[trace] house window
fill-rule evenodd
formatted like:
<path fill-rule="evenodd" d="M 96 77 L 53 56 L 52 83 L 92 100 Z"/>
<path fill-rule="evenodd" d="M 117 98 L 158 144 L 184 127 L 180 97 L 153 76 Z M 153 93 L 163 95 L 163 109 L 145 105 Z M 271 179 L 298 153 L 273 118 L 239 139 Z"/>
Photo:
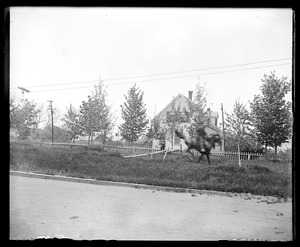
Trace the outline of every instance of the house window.
<path fill-rule="evenodd" d="M 179 118 L 179 122 L 183 123 L 188 122 L 188 118 L 186 114 L 183 112 L 181 112 Z M 171 119 L 175 117 L 175 113 L 170 111 L 166 112 L 166 122 L 168 119 L 172 120 L 174 119 Z"/>
<path fill-rule="evenodd" d="M 188 122 L 188 119 L 185 113 L 181 113 L 180 120 L 180 122 L 185 123 L 183 122 Z"/>

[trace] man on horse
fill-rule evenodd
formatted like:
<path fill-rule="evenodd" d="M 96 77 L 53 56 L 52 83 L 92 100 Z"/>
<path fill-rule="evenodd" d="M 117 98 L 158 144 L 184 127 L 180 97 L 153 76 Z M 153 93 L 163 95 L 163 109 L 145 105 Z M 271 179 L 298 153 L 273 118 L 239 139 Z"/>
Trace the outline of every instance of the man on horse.
<path fill-rule="evenodd" d="M 204 139 L 206 136 L 207 135 L 205 131 L 205 127 L 203 126 L 203 122 L 200 122 L 200 124 L 196 132 L 197 132 L 198 138 L 199 136 L 200 148 L 201 152 L 205 152 L 204 145 Z"/>

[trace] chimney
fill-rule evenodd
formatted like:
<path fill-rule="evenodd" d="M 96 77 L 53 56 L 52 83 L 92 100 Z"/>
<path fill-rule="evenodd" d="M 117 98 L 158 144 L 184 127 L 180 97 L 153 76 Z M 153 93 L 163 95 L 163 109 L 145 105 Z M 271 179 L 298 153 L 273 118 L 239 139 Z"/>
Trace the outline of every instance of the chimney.
<path fill-rule="evenodd" d="M 193 91 L 188 91 L 188 97 L 191 101 L 192 99 L 192 97 Z"/>

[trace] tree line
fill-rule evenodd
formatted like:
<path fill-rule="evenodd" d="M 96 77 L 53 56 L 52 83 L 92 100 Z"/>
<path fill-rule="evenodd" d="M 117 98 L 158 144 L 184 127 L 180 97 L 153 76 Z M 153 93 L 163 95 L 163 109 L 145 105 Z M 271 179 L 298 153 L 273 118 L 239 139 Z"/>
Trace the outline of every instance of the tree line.
<path fill-rule="evenodd" d="M 269 75 L 264 75 L 260 89 L 262 94 L 255 95 L 250 105 L 250 110 L 247 109 L 246 104 L 236 100 L 231 113 L 225 113 L 224 130 L 226 151 L 251 151 L 260 152 L 274 146 L 276 153 L 279 146 L 291 138 L 292 122 L 291 102 L 286 102 L 285 97 L 291 89 L 291 82 L 285 77 L 278 78 L 273 71 Z M 185 127 L 193 137 L 196 127 L 201 123 L 208 126 L 210 119 L 210 113 L 207 109 L 207 94 L 205 86 L 198 83 L 195 88 L 193 100 L 188 102 L 188 109 L 173 105 L 165 120 L 165 126 L 161 126 L 159 117 L 148 118 L 146 114 L 146 105 L 143 99 L 144 93 L 134 84 L 124 96 L 125 100 L 121 106 L 121 115 L 123 122 L 119 127 L 120 133 L 124 140 L 130 143 L 136 142 L 144 134 L 149 141 L 159 140 L 162 146 L 168 139 L 173 145 L 175 136 L 174 131 L 180 127 L 183 116 L 189 124 Z M 112 107 L 108 104 L 106 91 L 102 82 L 100 81 L 85 101 L 82 102 L 78 109 L 71 104 L 61 119 L 68 139 L 74 142 L 77 135 L 88 135 L 88 145 L 92 144 L 94 133 L 98 133 L 98 138 L 104 145 L 115 125 L 116 116 L 112 112 Z M 18 103 L 12 96 L 9 101 L 10 109 L 10 127 L 17 130 L 19 139 L 27 139 L 31 136 L 41 134 L 37 129 L 41 111 L 35 102 L 22 98 Z M 63 136 L 63 132 L 56 126 L 56 131 L 61 131 L 60 136 Z M 44 128 L 49 130 L 49 125 Z"/>
<path fill-rule="evenodd" d="M 285 99 L 286 94 L 291 91 L 291 81 L 287 81 L 287 77 L 278 78 L 273 70 L 270 75 L 266 75 L 261 79 L 262 83 L 260 88 L 261 94 L 255 95 L 253 99 L 250 103 L 250 111 L 246 109 L 246 105 L 238 100 L 236 100 L 231 113 L 226 113 L 225 126 L 226 146 L 228 151 L 234 150 L 234 151 L 238 150 L 246 152 L 267 152 L 267 147 L 273 147 L 277 155 L 277 148 L 292 138 L 292 125 L 293 123 L 292 108 L 291 102 L 287 102 Z"/>

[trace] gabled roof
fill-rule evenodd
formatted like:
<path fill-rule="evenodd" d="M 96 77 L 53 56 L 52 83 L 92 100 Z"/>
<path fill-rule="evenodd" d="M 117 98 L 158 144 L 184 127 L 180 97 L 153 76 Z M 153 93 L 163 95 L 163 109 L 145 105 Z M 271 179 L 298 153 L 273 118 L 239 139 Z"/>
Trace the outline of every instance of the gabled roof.
<path fill-rule="evenodd" d="M 218 132 L 221 132 L 221 130 L 216 126 L 209 124 L 210 125 L 206 126 L 206 128 L 210 128 Z"/>
<path fill-rule="evenodd" d="M 173 102 L 175 102 L 181 97 L 187 102 L 192 103 L 190 104 L 195 104 L 194 102 L 182 94 L 180 92 L 172 101 L 157 114 L 156 117 L 160 118 L 167 109 L 171 106 Z"/>
<path fill-rule="evenodd" d="M 195 105 L 195 103 L 187 97 L 180 93 L 172 100 L 172 101 L 157 114 L 156 117 L 160 118 L 169 108 L 172 104 L 172 103 L 177 101 L 180 97 L 184 99 L 187 103 L 192 103 L 190 104 Z M 215 131 L 220 132 L 221 130 L 216 126 L 209 124 L 209 125 L 205 127 L 210 128 L 214 130 Z M 218 117 L 218 112 L 216 112 L 212 111 L 211 113 L 211 117 Z"/>

